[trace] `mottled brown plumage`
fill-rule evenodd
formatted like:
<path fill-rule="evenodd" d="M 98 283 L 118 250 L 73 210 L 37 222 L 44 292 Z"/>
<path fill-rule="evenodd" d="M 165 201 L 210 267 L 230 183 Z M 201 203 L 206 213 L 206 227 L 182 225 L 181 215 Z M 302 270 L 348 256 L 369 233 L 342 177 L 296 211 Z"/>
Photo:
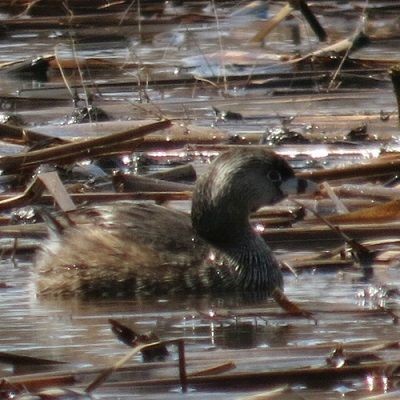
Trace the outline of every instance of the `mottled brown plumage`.
<path fill-rule="evenodd" d="M 248 221 L 249 213 L 263 205 L 272 204 L 282 199 L 289 186 L 297 192 L 307 190 L 307 183 L 294 177 L 293 170 L 282 158 L 269 151 L 258 149 L 236 149 L 224 153 L 215 160 L 204 175 L 199 178 L 193 195 L 192 218 L 181 212 L 150 204 L 137 204 L 129 201 L 87 208 L 76 213 L 70 217 L 80 223 L 66 229 L 62 235 L 51 239 L 45 244 L 38 258 L 36 285 L 38 295 L 74 296 L 127 295 L 173 293 L 193 291 L 248 291 L 269 294 L 277 287 L 281 288 L 283 283 L 278 263 L 265 243 L 253 230 Z"/>

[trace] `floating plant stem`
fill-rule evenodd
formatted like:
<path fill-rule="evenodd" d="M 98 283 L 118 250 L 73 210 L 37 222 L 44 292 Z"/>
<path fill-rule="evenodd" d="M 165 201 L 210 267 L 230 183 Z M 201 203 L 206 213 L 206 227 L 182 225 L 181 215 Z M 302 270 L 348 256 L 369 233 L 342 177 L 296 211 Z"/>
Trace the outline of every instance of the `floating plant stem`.
<path fill-rule="evenodd" d="M 398 117 L 400 122 L 400 64 L 397 64 L 390 69 L 390 74 L 396 99 L 398 108 Z"/>
<path fill-rule="evenodd" d="M 293 6 L 289 3 L 287 3 L 272 19 L 268 20 L 258 32 L 252 37 L 251 42 L 260 42 L 265 39 L 266 36 L 279 25 L 281 21 L 282 21 L 294 10 Z"/>
<path fill-rule="evenodd" d="M 112 144 L 140 138 L 154 131 L 165 129 L 171 125 L 171 120 L 163 120 L 132 129 L 105 136 L 87 140 L 71 143 L 62 144 L 51 148 L 43 149 L 10 156 L 5 156 L 0 158 L 0 170 L 13 169 L 22 167 L 25 165 L 36 165 L 59 157 L 65 157 L 67 154 L 77 152 L 87 152 L 96 147 L 100 147 Z M 87 153 L 89 157 L 91 153 Z"/>
<path fill-rule="evenodd" d="M 313 180 L 315 182 L 320 182 L 324 180 L 338 180 L 354 178 L 378 176 L 393 175 L 400 166 L 400 161 L 397 157 L 397 159 L 382 160 L 368 164 L 352 165 L 339 168 L 335 168 L 300 172 L 296 175 L 301 178 Z"/>

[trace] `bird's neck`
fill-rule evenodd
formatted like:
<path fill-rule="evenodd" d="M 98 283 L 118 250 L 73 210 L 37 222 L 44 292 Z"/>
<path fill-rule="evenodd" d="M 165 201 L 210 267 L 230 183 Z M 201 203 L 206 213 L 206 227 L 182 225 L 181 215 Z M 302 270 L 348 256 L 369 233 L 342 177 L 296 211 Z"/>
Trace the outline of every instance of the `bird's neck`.
<path fill-rule="evenodd" d="M 260 291 L 270 295 L 275 288 L 282 288 L 283 284 L 282 276 L 278 262 L 262 238 L 259 236 L 248 225 L 248 230 L 244 232 L 242 237 L 234 243 L 226 243 L 221 246 L 218 246 L 220 250 L 224 252 L 231 262 L 237 277 L 236 285 L 247 291 Z"/>

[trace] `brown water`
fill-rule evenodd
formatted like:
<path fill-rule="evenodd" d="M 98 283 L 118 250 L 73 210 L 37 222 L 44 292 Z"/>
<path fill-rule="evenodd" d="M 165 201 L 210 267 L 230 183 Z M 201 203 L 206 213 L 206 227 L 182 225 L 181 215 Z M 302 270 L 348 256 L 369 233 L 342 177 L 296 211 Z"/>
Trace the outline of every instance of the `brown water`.
<path fill-rule="evenodd" d="M 349 274 L 331 273 L 303 273 L 297 279 L 290 275 L 285 276 L 285 290 L 288 296 L 305 309 L 314 311 L 319 324 L 302 318 L 288 318 L 272 301 L 244 302 L 239 300 L 213 297 L 158 298 L 154 299 L 80 301 L 76 300 L 40 301 L 34 298 L 29 290 L 32 280 L 32 267 L 29 263 L 14 265 L 4 262 L 1 269 L 0 281 L 12 284 L 13 288 L 1 289 L 0 351 L 32 356 L 71 363 L 77 369 L 111 364 L 127 353 L 127 347 L 117 341 L 111 331 L 107 319 L 112 318 L 129 325 L 135 324 L 139 330 L 145 331 L 155 330 L 161 339 L 185 338 L 187 358 L 191 366 L 216 365 L 222 361 L 233 361 L 237 363 L 236 372 L 265 371 L 305 367 L 320 367 L 326 365 L 325 359 L 336 344 L 358 344 L 367 348 L 372 344 L 398 340 L 398 325 L 394 324 L 391 316 L 383 312 L 368 313 L 380 305 L 398 313 L 400 298 L 385 296 L 386 290 L 380 290 L 380 283 L 387 283 L 392 289 L 399 286 L 400 274 L 398 268 L 385 268 L 372 282 L 362 283 Z M 177 396 L 177 387 L 168 385 L 151 388 L 130 388 L 127 394 L 124 387 L 98 390 L 100 398 L 109 396 L 111 392 L 118 398 L 134 398 L 148 394 L 150 399 L 154 395 L 167 398 Z M 363 378 L 351 378 L 327 381 L 324 385 L 324 396 L 331 398 L 340 398 L 343 392 L 363 392 L 369 390 L 367 375 Z M 200 386 L 193 386 L 187 398 L 212 398 L 221 390 L 218 386 L 211 389 Z M 238 398 L 247 391 L 240 384 L 236 389 L 230 388 L 226 394 L 219 393 L 217 398 Z M 315 382 L 309 386 L 300 385 L 301 381 L 292 383 L 293 391 L 311 395 L 315 389 Z M 150 379 L 157 376 L 160 366 L 156 366 L 143 376 L 131 373 L 130 379 Z M 261 383 L 249 387 L 250 392 L 263 391 L 275 384 Z M 386 360 L 399 359 L 398 350 L 387 350 L 383 352 Z M 17 368 L 19 373 L 36 370 L 31 366 Z M 8 365 L 3 365 L 3 375 L 9 375 L 12 371 Z M 221 317 L 208 320 L 203 316 L 215 313 Z M 172 345 L 170 359 L 177 358 L 176 351 Z M 141 356 L 135 356 L 132 362 L 141 364 Z"/>
<path fill-rule="evenodd" d="M 50 27 L 28 26 L 37 19 L 28 17 L 25 27 L 16 25 L 4 16 L 9 32 L 0 42 L 0 61 L 13 61 L 52 53 L 64 60 L 76 55 L 86 58 L 94 57 L 119 64 L 105 69 L 83 70 L 84 84 L 77 70 L 67 71 L 67 80 L 83 98 L 88 90 L 94 95 L 94 104 L 105 109 L 112 118 L 111 122 L 65 125 L 66 117 L 72 110 L 70 93 L 57 70 L 52 68 L 45 78 L 1 74 L 1 110 L 18 114 L 26 126 L 37 131 L 68 138 L 93 136 L 130 128 L 132 121 L 153 118 L 161 114 L 192 124 L 236 135 L 253 144 L 262 143 L 267 133 L 285 125 L 316 141 L 307 145 L 274 145 L 273 149 L 288 157 L 296 169 L 339 166 L 364 161 L 377 156 L 381 149 L 398 150 L 398 125 L 395 113 L 396 103 L 386 69 L 373 64 L 346 70 L 336 90 L 328 90 L 329 80 L 321 78 L 321 74 L 333 74 L 337 67 L 314 65 L 303 69 L 279 60 L 275 55 L 306 54 L 321 47 L 299 16 L 284 23 L 266 40 L 263 47 L 250 45 L 248 41 L 261 24 L 259 17 L 233 18 L 230 13 L 239 7 L 235 2 L 218 2 L 217 13 L 221 19 L 217 25 L 213 10 L 206 12 L 208 19 L 197 23 L 172 22 L 160 24 L 150 19 L 143 19 L 142 36 L 136 19 L 129 24 L 106 26 L 104 36 L 117 34 L 124 37 L 95 41 L 98 31 L 89 24 L 75 27 L 75 33 L 85 36 L 86 43 L 71 45 L 71 28 L 57 25 Z M 361 280 L 357 270 L 309 270 L 296 276 L 285 273 L 285 293 L 299 305 L 313 312 L 317 321 L 289 316 L 270 300 L 246 300 L 234 298 L 189 296 L 181 298 L 162 298 L 82 300 L 37 300 L 32 287 L 34 270 L 32 253 L 26 259 L 3 257 L 0 266 L 0 283 L 8 286 L 0 289 L 0 351 L 64 362 L 69 364 L 52 366 L 0 364 L 2 376 L 59 370 L 82 371 L 89 368 L 110 366 L 131 350 L 115 338 L 108 323 L 109 317 L 144 332 L 155 331 L 162 340 L 184 338 L 189 373 L 233 360 L 237 368 L 224 374 L 259 373 L 281 370 L 290 372 L 282 378 L 262 377 L 248 381 L 237 380 L 190 384 L 188 393 L 182 394 L 178 381 L 168 384 L 152 381 L 165 377 L 178 379 L 176 347 L 170 346 L 170 359 L 149 365 L 137 354 L 129 363 L 135 366 L 127 372 L 115 375 L 95 393 L 96 398 L 112 399 L 242 399 L 286 383 L 290 386 L 276 397 L 282 399 L 353 399 L 397 390 L 397 370 L 393 367 L 400 358 L 398 348 L 375 350 L 370 348 L 386 341 L 398 341 L 398 326 L 394 320 L 399 311 L 400 271 L 395 263 L 374 265 L 374 275 L 369 281 Z M 339 343 L 375 354 L 387 363 L 372 372 L 349 373 L 339 377 L 321 375 L 314 379 L 296 377 L 296 369 L 326 367 L 329 354 Z M 364 3 L 351 2 L 348 9 L 340 2 L 325 1 L 315 9 L 334 41 L 353 33 L 362 18 Z M 375 41 L 351 54 L 356 59 L 398 59 L 397 20 L 389 13 L 371 12 L 369 23 L 376 29 L 391 28 L 392 40 Z M 164 148 L 151 148 L 149 154 L 160 159 L 195 159 L 198 172 L 204 170 L 208 152 L 216 153 L 216 147 L 181 146 L 168 154 Z M 332 248 L 333 244 L 325 241 L 273 244 L 274 249 L 281 258 L 295 255 L 295 251 Z M 365 122 L 372 140 L 356 144 L 343 143 L 347 132 Z M 217 120 L 212 107 L 242 114 L 243 120 Z M 2 155 L 21 151 L 20 147 L 3 145 Z M 95 376 L 91 373 L 80 378 L 83 387 Z M 279 3 L 271 2 L 271 14 L 278 12 Z M 389 120 L 380 119 L 380 111 L 388 114 Z M 185 9 L 174 9 L 173 15 L 185 13 Z M 175 205 L 188 211 L 189 203 Z M 223 48 L 223 63 L 216 53 Z M 301 76 L 308 78 L 300 84 L 295 78 Z M 14 243 L 4 239 L 2 244 Z"/>

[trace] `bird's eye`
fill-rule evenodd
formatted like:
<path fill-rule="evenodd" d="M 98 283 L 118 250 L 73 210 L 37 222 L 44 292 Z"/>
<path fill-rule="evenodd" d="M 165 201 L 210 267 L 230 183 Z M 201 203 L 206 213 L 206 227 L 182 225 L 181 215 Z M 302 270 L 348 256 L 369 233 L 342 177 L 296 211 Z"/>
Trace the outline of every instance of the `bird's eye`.
<path fill-rule="evenodd" d="M 280 173 L 278 171 L 274 170 L 270 171 L 269 171 L 267 175 L 270 180 L 274 183 L 278 183 L 282 182 L 282 178 Z"/>

